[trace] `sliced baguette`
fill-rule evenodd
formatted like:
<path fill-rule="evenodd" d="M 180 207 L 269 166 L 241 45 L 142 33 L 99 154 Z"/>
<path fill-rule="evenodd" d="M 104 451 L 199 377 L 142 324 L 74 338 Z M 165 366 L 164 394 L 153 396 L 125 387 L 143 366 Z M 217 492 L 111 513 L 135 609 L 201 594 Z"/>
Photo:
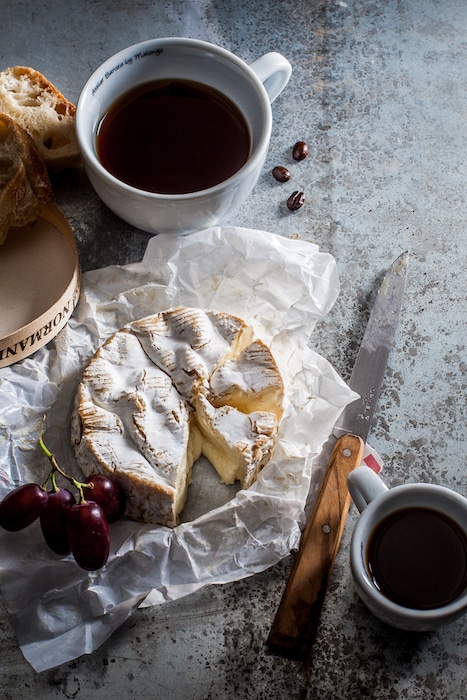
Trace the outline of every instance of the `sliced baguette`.
<path fill-rule="evenodd" d="M 36 147 L 34 142 L 26 131 L 7 115 L 0 113 L 0 245 L 4 243 L 11 228 L 24 226 L 35 221 L 37 217 L 42 204 L 53 200 L 53 191 L 46 166 Z"/>
<path fill-rule="evenodd" d="M 30 67 L 16 66 L 0 70 L 0 111 L 10 116 L 31 135 L 50 173 L 79 166 L 81 161 L 75 133 L 75 105 L 68 101 L 45 76 Z"/>

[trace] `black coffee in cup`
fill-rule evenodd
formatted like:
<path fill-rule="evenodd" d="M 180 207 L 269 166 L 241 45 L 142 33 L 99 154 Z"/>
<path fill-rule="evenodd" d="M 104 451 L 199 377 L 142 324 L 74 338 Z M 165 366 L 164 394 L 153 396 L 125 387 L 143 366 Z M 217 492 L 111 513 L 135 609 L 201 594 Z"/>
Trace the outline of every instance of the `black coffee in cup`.
<path fill-rule="evenodd" d="M 384 595 L 395 603 L 412 609 L 429 610 L 447 605 L 455 600 L 465 591 L 467 584 L 467 539 L 465 534 L 457 524 L 446 515 L 430 508 L 420 507 L 407 507 L 394 512 L 382 520 L 371 535 L 367 548 L 367 565 L 375 585 Z"/>
<path fill-rule="evenodd" d="M 249 128 L 241 112 L 232 101 L 220 92 L 206 85 L 197 82 L 177 79 L 160 79 L 138 86 L 118 99 L 109 109 L 102 119 L 98 130 L 96 147 L 99 160 L 108 171 L 120 180 L 141 190 L 163 194 L 182 194 L 204 190 L 228 179 L 244 165 L 250 154 L 251 144 Z"/>

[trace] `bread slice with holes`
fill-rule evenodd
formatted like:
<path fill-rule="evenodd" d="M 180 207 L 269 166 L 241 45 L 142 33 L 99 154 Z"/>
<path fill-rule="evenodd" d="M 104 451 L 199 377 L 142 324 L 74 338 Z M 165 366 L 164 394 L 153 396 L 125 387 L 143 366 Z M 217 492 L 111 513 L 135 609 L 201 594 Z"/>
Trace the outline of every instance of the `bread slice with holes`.
<path fill-rule="evenodd" d="M 31 135 L 50 173 L 80 166 L 81 161 L 75 131 L 75 105 L 68 101 L 46 77 L 39 72 L 29 67 L 15 66 L 0 71 L 0 111 L 8 115 Z"/>
<path fill-rule="evenodd" d="M 11 228 L 24 226 L 35 221 L 43 204 L 53 199 L 53 192 L 47 168 L 33 140 L 26 131 L 7 115 L 0 113 L 0 245 L 4 243 Z"/>

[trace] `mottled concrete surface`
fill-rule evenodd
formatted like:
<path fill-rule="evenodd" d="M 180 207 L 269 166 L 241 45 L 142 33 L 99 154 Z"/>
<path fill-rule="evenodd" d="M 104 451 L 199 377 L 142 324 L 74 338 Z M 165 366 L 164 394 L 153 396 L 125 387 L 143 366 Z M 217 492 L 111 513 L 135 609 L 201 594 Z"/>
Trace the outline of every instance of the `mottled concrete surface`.
<path fill-rule="evenodd" d="M 293 80 L 274 106 L 273 138 L 264 172 L 246 205 L 227 223 L 259 228 L 312 241 L 336 257 L 343 289 L 334 309 L 312 338 L 312 346 L 329 359 L 344 378 L 348 378 L 374 295 L 384 270 L 405 249 L 411 250 L 405 306 L 370 440 L 386 462 L 386 478 L 391 485 L 415 479 L 444 484 L 467 494 L 465 454 L 466 410 L 466 269 L 467 93 L 465 73 L 467 58 L 467 3 L 463 0 L 209 0 L 164 2 L 2 1 L 0 65 L 30 65 L 45 73 L 74 102 L 87 78 L 102 60 L 124 46 L 157 35 L 182 34 L 214 41 L 251 61 L 270 50 L 279 50 L 293 63 Z M 146 698 L 203 700 L 252 698 L 340 700 L 359 698 L 459 700 L 466 695 L 466 618 L 436 633 L 413 635 L 390 629 L 370 615 L 356 597 L 348 565 L 348 545 L 356 514 L 352 508 L 324 608 L 318 636 L 309 662 L 301 664 L 268 654 L 264 644 L 290 568 L 292 556 L 265 573 L 227 586 L 210 588 L 179 602 L 136 612 L 95 654 L 37 675 L 22 657 L 3 604 L 0 611 L 0 687 L 5 700 L 27 698 Z M 73 225 L 84 270 L 141 259 L 148 237 L 113 217 L 94 195 L 83 174 L 72 173 L 55 181 L 57 201 Z M 306 207 L 290 215 L 284 203 L 293 188 L 306 191 Z M 311 152 L 306 162 L 293 163 L 289 152 L 297 139 L 308 140 Z M 294 181 L 280 186 L 269 174 L 277 163 L 290 166 Z"/>

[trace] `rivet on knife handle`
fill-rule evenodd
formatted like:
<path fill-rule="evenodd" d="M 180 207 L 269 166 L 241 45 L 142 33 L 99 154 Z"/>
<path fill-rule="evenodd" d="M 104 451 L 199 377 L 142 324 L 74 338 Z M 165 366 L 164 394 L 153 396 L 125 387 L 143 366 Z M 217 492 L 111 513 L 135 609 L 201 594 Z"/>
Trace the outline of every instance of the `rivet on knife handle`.
<path fill-rule="evenodd" d="M 364 443 L 358 436 L 346 434 L 337 441 L 330 458 L 312 511 L 302 536 L 299 549 L 269 635 L 267 642 L 270 649 L 288 656 L 303 658 L 307 656 L 315 636 L 330 575 L 339 546 L 350 504 L 350 498 L 346 481 L 347 476 L 353 468 L 360 465 L 363 457 Z"/>

